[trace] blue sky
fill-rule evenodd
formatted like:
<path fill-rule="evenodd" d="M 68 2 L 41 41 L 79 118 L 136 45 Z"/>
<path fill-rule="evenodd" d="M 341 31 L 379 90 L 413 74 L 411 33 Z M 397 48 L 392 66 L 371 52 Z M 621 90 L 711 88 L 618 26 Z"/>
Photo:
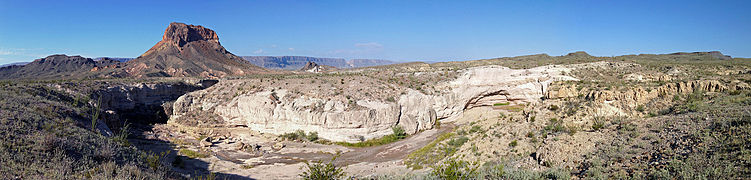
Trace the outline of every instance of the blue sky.
<path fill-rule="evenodd" d="M 476 59 L 546 53 L 550 55 L 563 55 L 569 52 L 584 50 L 593 55 L 606 56 L 646 53 L 662 53 L 718 50 L 728 55 L 739 57 L 751 57 L 751 1 L 499 1 L 287 1 L 283 0 L 263 1 L 75 1 L 0 0 L 0 64 L 31 60 L 53 54 L 80 55 L 90 57 L 137 57 L 159 41 L 167 25 L 174 21 L 206 26 L 218 32 L 221 43 L 231 52 L 238 55 L 292 55 L 351 58 L 374 58 L 407 61 L 435 61 Z"/>

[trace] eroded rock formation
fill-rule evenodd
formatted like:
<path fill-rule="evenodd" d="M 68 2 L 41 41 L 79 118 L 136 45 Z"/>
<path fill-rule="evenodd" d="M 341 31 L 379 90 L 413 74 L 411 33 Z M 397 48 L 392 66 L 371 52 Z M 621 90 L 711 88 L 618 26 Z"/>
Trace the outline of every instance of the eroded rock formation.
<path fill-rule="evenodd" d="M 172 111 L 171 107 L 173 102 L 179 97 L 187 93 L 208 87 L 216 83 L 216 80 L 205 80 L 195 83 L 176 82 L 174 83 L 155 83 L 147 84 L 143 83 L 128 85 L 122 85 L 112 86 L 105 89 L 94 92 L 92 96 L 92 100 L 98 102 L 102 111 L 106 112 L 111 116 L 117 116 L 120 121 L 127 121 L 131 123 L 151 124 L 154 123 L 165 123 Z"/>
<path fill-rule="evenodd" d="M 576 80 L 572 77 L 561 75 L 568 69 L 561 67 L 549 66 L 520 70 L 497 66 L 486 66 L 463 70 L 461 76 L 454 80 L 441 83 L 436 88 L 441 90 L 441 93 L 428 95 L 416 90 L 410 90 L 399 96 L 397 101 L 392 102 L 365 99 L 348 102 L 335 99 L 325 99 L 301 96 L 283 89 L 268 89 L 256 92 L 240 94 L 228 100 L 211 97 L 223 89 L 216 87 L 190 93 L 177 99 L 174 104 L 172 121 L 181 123 L 192 117 L 188 115 L 195 111 L 208 111 L 210 116 L 218 116 L 216 123 L 222 126 L 247 127 L 251 130 L 275 134 L 279 134 L 301 130 L 309 132 L 318 132 L 320 137 L 335 141 L 355 142 L 378 137 L 392 133 L 390 127 L 397 125 L 402 127 L 410 134 L 433 127 L 437 119 L 448 118 L 462 113 L 465 109 L 481 106 L 491 106 L 496 103 L 520 104 L 537 102 L 544 94 L 545 90 L 550 83 L 557 80 Z M 232 84 L 222 84 L 221 87 L 233 89 Z"/>

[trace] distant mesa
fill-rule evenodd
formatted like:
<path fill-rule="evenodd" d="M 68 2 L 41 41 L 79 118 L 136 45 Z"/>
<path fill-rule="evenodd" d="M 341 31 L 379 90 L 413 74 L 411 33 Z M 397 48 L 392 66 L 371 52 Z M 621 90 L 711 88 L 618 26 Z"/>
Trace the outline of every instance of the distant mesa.
<path fill-rule="evenodd" d="M 593 57 L 586 52 L 584 51 L 575 51 L 577 52 L 569 53 L 565 56 L 570 57 Z"/>
<path fill-rule="evenodd" d="M 357 59 L 347 60 L 340 58 L 322 58 L 318 57 L 296 56 L 241 56 L 247 61 L 257 66 L 270 69 L 297 70 L 302 68 L 309 62 L 313 62 L 319 65 L 325 65 L 335 67 L 340 69 L 353 68 L 394 64 L 396 64 L 396 62 L 388 60 L 372 59 Z"/>
<path fill-rule="evenodd" d="M 712 51 L 708 52 L 690 52 L 692 53 L 686 52 L 682 52 L 672 53 L 669 55 L 692 55 L 705 56 L 709 56 L 722 60 L 731 60 L 732 58 L 731 56 L 725 55 L 719 51 Z"/>
<path fill-rule="evenodd" d="M 202 26 L 188 25 L 181 23 L 173 22 L 167 28 L 161 40 L 144 54 L 133 60 L 128 61 L 125 70 L 126 76 L 135 77 L 156 77 L 167 76 L 178 77 L 197 76 L 210 78 L 268 72 L 266 70 L 256 66 L 226 50 L 219 42 L 218 35 L 212 30 Z"/>

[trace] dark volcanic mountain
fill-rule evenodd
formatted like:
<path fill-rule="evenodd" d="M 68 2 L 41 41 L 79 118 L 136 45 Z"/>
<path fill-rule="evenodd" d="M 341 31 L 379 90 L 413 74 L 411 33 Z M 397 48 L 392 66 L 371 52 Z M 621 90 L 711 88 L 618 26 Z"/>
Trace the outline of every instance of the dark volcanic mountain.
<path fill-rule="evenodd" d="M 239 57 L 227 51 L 219 42 L 218 36 L 214 31 L 204 27 L 172 22 L 165 31 L 163 39 L 142 55 L 137 58 L 126 63 L 125 71 L 128 76 L 136 77 L 175 76 L 223 77 L 230 75 L 242 75 L 267 71 L 258 67 Z"/>
<path fill-rule="evenodd" d="M 118 61 L 107 59 L 96 61 L 90 58 L 86 58 L 79 56 L 56 55 L 52 55 L 47 57 L 35 60 L 32 62 L 25 65 L 14 65 L 0 68 L 0 79 L 40 79 L 53 78 L 68 79 L 94 77 L 98 77 L 113 73 L 119 69 L 122 64 Z"/>
<path fill-rule="evenodd" d="M 309 62 L 313 62 L 320 65 L 326 65 L 338 68 L 354 68 L 372 66 L 393 64 L 397 63 L 389 60 L 367 59 L 357 59 L 347 60 L 340 58 L 323 58 L 300 56 L 242 56 L 242 58 L 255 65 L 266 68 L 273 69 L 298 70 L 305 66 Z"/>

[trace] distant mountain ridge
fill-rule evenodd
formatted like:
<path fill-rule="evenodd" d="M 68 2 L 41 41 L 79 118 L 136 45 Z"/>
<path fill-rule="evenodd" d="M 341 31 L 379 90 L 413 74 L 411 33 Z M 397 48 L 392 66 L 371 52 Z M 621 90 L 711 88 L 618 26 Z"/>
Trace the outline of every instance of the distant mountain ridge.
<path fill-rule="evenodd" d="M 107 59 L 96 61 L 92 59 L 79 56 L 69 56 L 61 54 L 57 54 L 35 60 L 34 61 L 24 65 L 13 65 L 0 68 L 0 79 L 21 79 L 32 78 L 36 79 L 53 78 L 73 79 L 77 78 L 98 77 L 107 74 L 111 75 L 121 67 L 122 63 L 118 61 Z"/>
<path fill-rule="evenodd" d="M 101 60 L 108 59 L 117 61 L 122 62 L 126 62 L 134 59 L 136 58 L 131 58 L 115 57 L 98 57 L 93 59 L 96 61 L 100 61 Z"/>
<path fill-rule="evenodd" d="M 16 63 L 12 63 L 4 64 L 0 65 L 0 68 L 5 67 L 12 66 L 16 65 L 14 66 L 22 66 L 27 64 L 31 62 L 14 62 Z"/>
<path fill-rule="evenodd" d="M 343 68 L 357 68 L 362 67 L 394 64 L 398 63 L 390 60 L 372 59 L 354 59 L 348 60 L 341 58 L 326 58 L 302 56 L 240 56 L 244 59 L 253 64 L 264 68 L 273 69 L 296 70 L 303 68 L 308 62 L 313 62 L 319 65 L 324 65 L 331 66 L 342 69 Z"/>

